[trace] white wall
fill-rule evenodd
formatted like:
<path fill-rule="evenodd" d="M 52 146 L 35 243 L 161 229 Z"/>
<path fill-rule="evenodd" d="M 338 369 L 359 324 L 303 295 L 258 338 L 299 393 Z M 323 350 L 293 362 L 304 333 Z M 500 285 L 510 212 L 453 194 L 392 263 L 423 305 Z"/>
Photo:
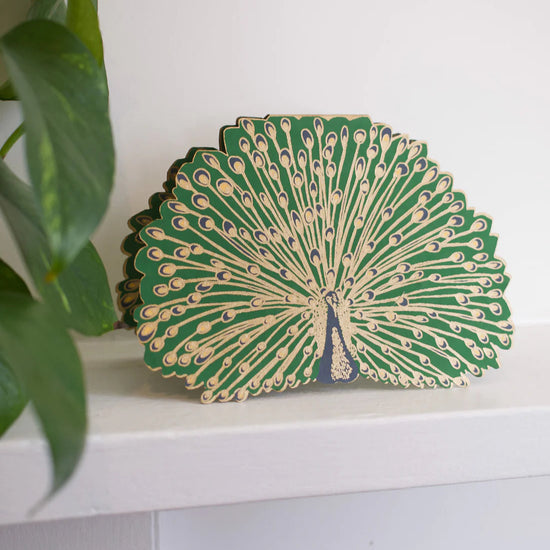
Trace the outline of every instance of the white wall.
<path fill-rule="evenodd" d="M 536 550 L 550 547 L 550 535 L 548 531 L 548 494 L 550 490 L 550 478 L 527 479 L 367 493 L 363 494 L 288 500 L 160 513 L 158 525 L 158 550 L 211 550 L 224 548 L 246 550 L 470 550 Z"/>
<path fill-rule="evenodd" d="M 118 516 L 104 516 L 27 524 L 3 526 L 0 529 L 0 549 L 5 550 L 161 550 L 158 546 L 154 526 L 154 516 L 148 512 Z"/>
<path fill-rule="evenodd" d="M 550 548 L 550 534 L 548 530 L 548 496 L 550 489 L 550 478 L 531 478 L 348 495 L 299 499 L 182 510 L 149 514 L 145 513 L 119 516 L 104 516 L 88 519 L 76 519 L 34 524 L 6 526 L 0 529 L 0 549 L 9 550 L 207 550 L 229 549 L 250 550 L 468 550 L 534 550 Z"/>
<path fill-rule="evenodd" d="M 303 0 L 253 1 L 109 0 L 100 5 L 110 83 L 113 121 L 118 152 L 117 185 L 109 214 L 96 238 L 114 283 L 120 275 L 119 241 L 126 233 L 125 219 L 145 206 L 148 195 L 159 189 L 168 165 L 194 145 L 218 146 L 218 129 L 241 115 L 263 116 L 270 113 L 365 113 L 429 144 L 432 157 L 455 176 L 456 186 L 468 192 L 469 204 L 494 216 L 494 231 L 502 235 L 497 251 L 507 262 L 512 279 L 508 295 L 516 322 L 550 319 L 550 299 L 543 294 L 550 269 L 547 240 L 550 234 L 546 219 L 550 198 L 548 161 L 550 114 L 550 34 L 546 28 L 550 17 L 550 4 L 544 0 L 438 0 L 348 1 Z"/>
<path fill-rule="evenodd" d="M 546 242 L 550 234 L 546 219 L 550 196 L 548 163 L 550 112 L 550 35 L 547 31 L 550 5 L 546 0 L 430 0 L 358 1 L 294 0 L 261 1 L 99 0 L 111 94 L 111 109 L 118 154 L 116 186 L 110 209 L 95 238 L 113 285 L 120 279 L 123 259 L 118 245 L 127 232 L 126 219 L 145 206 L 148 196 L 159 189 L 168 166 L 193 146 L 218 146 L 218 129 L 241 115 L 263 116 L 270 113 L 365 113 L 415 138 L 427 141 L 432 157 L 455 176 L 456 187 L 467 191 L 470 205 L 494 218 L 493 230 L 501 235 L 497 252 L 506 260 L 512 279 L 508 294 L 516 323 L 550 319 L 550 300 L 544 293 L 550 265 Z M 17 123 L 16 106 L 0 105 L 0 139 Z M 22 155 L 17 150 L 8 159 L 21 173 Z M 12 262 L 16 251 L 6 242 L 0 248 Z"/>

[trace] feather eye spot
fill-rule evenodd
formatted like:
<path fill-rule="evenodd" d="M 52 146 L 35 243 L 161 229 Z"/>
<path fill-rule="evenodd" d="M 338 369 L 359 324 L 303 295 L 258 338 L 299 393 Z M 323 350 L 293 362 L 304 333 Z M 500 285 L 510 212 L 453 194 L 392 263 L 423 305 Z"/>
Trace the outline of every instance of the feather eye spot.
<path fill-rule="evenodd" d="M 226 197 L 231 197 L 234 191 L 234 187 L 233 183 L 229 180 L 223 178 L 219 179 L 218 179 L 216 183 L 216 187 L 220 194 Z"/>
<path fill-rule="evenodd" d="M 436 166 L 432 166 L 424 175 L 422 181 L 423 184 L 428 184 L 432 182 L 437 178 L 438 174 L 438 169 Z"/>
<path fill-rule="evenodd" d="M 477 218 L 474 222 L 471 227 L 472 230 L 476 232 L 481 232 L 486 230 L 488 226 L 487 222 L 482 218 Z"/>
<path fill-rule="evenodd" d="M 270 138 L 270 139 L 275 140 L 277 136 L 275 125 L 270 122 L 266 122 L 264 128 L 267 134 Z"/>
<path fill-rule="evenodd" d="M 454 263 L 458 264 L 463 262 L 465 258 L 464 253 L 457 251 L 452 254 L 449 258 L 450 261 Z"/>
<path fill-rule="evenodd" d="M 313 148 L 313 137 L 310 131 L 306 129 L 303 129 L 301 133 L 302 140 L 306 148 L 310 150 Z"/>
<path fill-rule="evenodd" d="M 139 288 L 139 280 L 135 279 L 130 279 L 126 281 L 125 281 L 123 285 L 124 290 L 132 292 L 138 290 Z"/>
<path fill-rule="evenodd" d="M 157 323 L 148 322 L 141 325 L 136 332 L 137 336 L 141 343 L 146 343 L 150 341 L 155 335 L 157 330 Z"/>
<path fill-rule="evenodd" d="M 178 360 L 178 365 L 182 367 L 185 367 L 190 365 L 191 361 L 191 355 L 187 354 L 181 354 Z"/>
<path fill-rule="evenodd" d="M 384 163 L 379 163 L 376 167 L 374 172 L 377 179 L 381 179 L 386 173 L 386 164 Z"/>
<path fill-rule="evenodd" d="M 239 146 L 242 152 L 247 153 L 250 151 L 250 144 L 249 140 L 244 137 L 241 137 L 239 141 Z"/>
<path fill-rule="evenodd" d="M 224 311 L 221 316 L 222 322 L 227 323 L 233 320 L 236 316 L 236 311 L 233 309 L 229 309 L 231 310 Z"/>
<path fill-rule="evenodd" d="M 371 161 L 377 157 L 378 153 L 378 146 L 376 145 L 371 145 L 367 150 L 366 156 L 367 154 L 367 159 Z"/>
<path fill-rule="evenodd" d="M 359 145 L 361 145 L 365 142 L 367 138 L 367 134 L 365 130 L 361 129 L 359 129 L 354 132 L 354 142 Z"/>
<path fill-rule="evenodd" d="M 409 170 L 408 166 L 404 163 L 399 163 L 396 167 L 395 171 L 395 175 L 397 178 L 401 178 L 409 174 Z"/>
<path fill-rule="evenodd" d="M 201 334 L 202 335 L 207 333 L 211 331 L 212 325 L 209 321 L 204 321 L 199 323 L 196 330 L 197 334 Z"/>
<path fill-rule="evenodd" d="M 145 230 L 145 234 L 149 236 L 155 240 L 161 241 L 165 239 L 166 238 L 166 234 L 165 233 L 162 229 L 153 227 L 146 227 Z"/>
<path fill-rule="evenodd" d="M 399 245 L 402 239 L 402 234 L 398 233 L 394 233 L 396 234 L 391 235 L 389 239 L 389 243 L 391 246 L 395 246 Z"/>
<path fill-rule="evenodd" d="M 284 118 L 282 119 L 281 120 L 281 129 L 286 133 L 290 132 L 291 128 L 291 123 L 289 119 L 288 118 Z"/>
<path fill-rule="evenodd" d="M 255 134 L 255 129 L 254 124 L 250 119 L 244 118 L 240 120 L 240 122 L 242 126 L 249 135 L 253 137 Z"/>
<path fill-rule="evenodd" d="M 327 146 L 334 147 L 336 144 L 338 140 L 337 134 L 336 133 L 332 131 L 333 132 L 328 133 L 326 137 L 326 142 Z"/>
<path fill-rule="evenodd" d="M 265 159 L 263 155 L 257 151 L 255 151 L 252 156 L 252 161 L 255 167 L 259 169 L 263 169 L 265 166 Z"/>
<path fill-rule="evenodd" d="M 278 203 L 282 208 L 286 209 L 288 205 L 288 195 L 284 192 L 280 192 L 278 196 Z"/>
<path fill-rule="evenodd" d="M 298 164 L 302 170 L 305 168 L 307 164 L 307 157 L 306 153 L 303 149 L 299 151 L 297 156 Z"/>
<path fill-rule="evenodd" d="M 232 172 L 238 175 L 240 175 L 244 174 L 245 170 L 245 165 L 242 159 L 238 157 L 234 156 L 232 156 L 228 158 L 228 163 L 230 168 Z"/>
<path fill-rule="evenodd" d="M 194 292 L 187 297 L 187 303 L 190 305 L 195 305 L 201 302 L 202 297 L 201 293 L 195 292 Z"/>
<path fill-rule="evenodd" d="M 159 297 L 163 297 L 167 295 L 169 291 L 168 286 L 165 284 L 160 284 L 153 287 L 153 293 L 157 296 Z"/>
<path fill-rule="evenodd" d="M 176 266 L 173 264 L 169 263 L 165 263 L 161 265 L 160 265 L 158 269 L 158 272 L 160 276 L 165 277 L 171 277 L 176 271 Z"/>
<path fill-rule="evenodd" d="M 159 311 L 159 307 L 155 305 L 148 305 L 143 307 L 140 311 L 140 315 L 141 319 L 148 320 L 150 320 L 154 318 L 158 315 Z"/>
<path fill-rule="evenodd" d="M 393 214 L 393 208 L 389 207 L 383 211 L 381 218 L 382 216 L 382 220 L 386 221 L 392 218 Z"/>
<path fill-rule="evenodd" d="M 161 337 L 156 337 L 158 338 L 154 338 L 150 343 L 149 346 L 152 351 L 157 352 L 163 349 L 165 342 L 163 338 Z"/>
<path fill-rule="evenodd" d="M 223 270 L 216 273 L 216 278 L 221 282 L 227 282 L 231 280 L 232 276 L 230 271 L 226 270 Z"/>
<path fill-rule="evenodd" d="M 159 261 L 164 258 L 164 254 L 160 248 L 154 247 L 152 247 L 147 249 L 147 256 L 150 260 L 155 261 Z"/>
<path fill-rule="evenodd" d="M 185 173 L 179 172 L 176 177 L 176 181 L 178 186 L 185 190 L 192 190 L 192 185 L 188 177 Z"/>
<path fill-rule="evenodd" d="M 263 320 L 263 324 L 267 326 L 271 326 L 274 324 L 275 320 L 275 319 L 274 315 L 267 315 Z"/>
<path fill-rule="evenodd" d="M 401 296 L 395 300 L 396 304 L 401 307 L 406 307 L 409 305 L 409 301 L 407 297 L 405 296 Z"/>
<path fill-rule="evenodd" d="M 415 223 L 421 223 L 426 221 L 429 217 L 429 213 L 427 209 L 425 208 L 419 208 L 413 213 L 412 217 L 412 221 Z"/>
<path fill-rule="evenodd" d="M 287 149 L 281 149 L 281 151 L 279 154 L 279 161 L 281 162 L 281 166 L 284 168 L 288 169 L 292 163 L 292 158 L 290 155 L 290 151 Z"/>
<path fill-rule="evenodd" d="M 187 218 L 183 216 L 177 216 L 173 218 L 172 219 L 171 224 L 173 228 L 179 231 L 183 231 L 187 230 L 190 226 L 189 222 Z"/>
<path fill-rule="evenodd" d="M 310 260 L 313 265 L 318 266 L 321 264 L 321 257 L 318 249 L 317 251 L 315 248 L 311 250 L 309 254 Z"/>
<path fill-rule="evenodd" d="M 202 210 L 207 208 L 211 205 L 207 196 L 201 193 L 194 193 L 191 200 L 194 206 L 199 209 Z"/>
<path fill-rule="evenodd" d="M 202 168 L 196 170 L 193 174 L 193 178 L 196 183 L 202 186 L 206 187 L 210 185 L 211 180 L 210 173 L 206 170 Z"/>
<path fill-rule="evenodd" d="M 341 202 L 343 195 L 342 191 L 339 189 L 333 192 L 331 196 L 331 203 L 335 206 L 339 204 Z"/>
<path fill-rule="evenodd" d="M 170 290 L 174 291 L 178 291 L 182 290 L 185 286 L 185 282 L 183 278 L 179 277 L 176 277 L 171 279 L 169 283 L 170 289 Z"/>
<path fill-rule="evenodd" d="M 260 308 L 264 305 L 265 301 L 263 298 L 259 297 L 254 297 L 250 302 L 250 306 L 253 308 Z"/>
<path fill-rule="evenodd" d="M 316 117 L 315 116 L 313 123 L 315 131 L 318 137 L 322 136 L 324 129 L 324 127 L 323 123 L 320 118 Z"/>
<path fill-rule="evenodd" d="M 296 172 L 293 176 L 292 179 L 292 183 L 296 188 L 300 189 L 302 186 L 304 182 L 304 180 L 303 176 L 300 172 Z"/>
<path fill-rule="evenodd" d="M 268 149 L 268 143 L 265 137 L 261 134 L 257 134 L 254 139 L 255 144 L 259 151 L 266 153 Z"/>
<path fill-rule="evenodd" d="M 163 365 L 167 367 L 174 366 L 177 361 L 178 358 L 176 353 L 174 352 L 170 352 L 166 354 L 165 354 L 163 358 Z"/>
<path fill-rule="evenodd" d="M 424 158 L 420 158 L 415 162 L 414 167 L 414 172 L 420 173 L 425 171 L 428 165 L 428 161 Z"/>
<path fill-rule="evenodd" d="M 380 133 L 380 145 L 381 147 L 384 151 L 388 149 L 392 139 L 392 134 L 391 130 L 392 129 L 387 126 L 383 127 Z"/>
<path fill-rule="evenodd" d="M 186 311 L 185 307 L 181 305 L 177 304 L 177 305 L 172 306 L 171 311 L 172 315 L 176 316 L 180 316 L 184 314 Z"/>
<path fill-rule="evenodd" d="M 174 250 L 174 255 L 179 259 L 183 259 L 181 260 L 187 259 L 191 252 L 189 247 L 187 246 L 180 246 Z"/>
<path fill-rule="evenodd" d="M 432 242 L 426 245 L 425 248 L 426 251 L 432 253 L 436 253 L 440 251 L 441 247 L 440 243 L 435 241 L 432 241 Z"/>
<path fill-rule="evenodd" d="M 215 227 L 215 223 L 213 219 L 211 217 L 207 216 L 203 216 L 199 218 L 199 227 L 205 231 L 210 231 L 214 229 Z"/>
<path fill-rule="evenodd" d="M 172 212 L 179 213 L 188 213 L 189 209 L 182 203 L 178 201 L 167 201 L 167 206 Z"/>
<path fill-rule="evenodd" d="M 451 187 L 452 181 L 450 177 L 451 176 L 446 175 L 442 177 L 441 177 L 436 186 L 436 188 L 435 193 L 440 194 L 445 192 Z"/>
<path fill-rule="evenodd" d="M 372 290 L 365 290 L 365 292 L 363 294 L 363 300 L 367 301 L 365 302 L 370 302 L 374 301 L 375 296 L 376 296 Z"/>
<path fill-rule="evenodd" d="M 264 232 L 260 230 L 256 230 L 255 232 L 254 230 L 254 237 L 256 241 L 263 244 L 268 244 L 269 240 L 267 236 Z"/>

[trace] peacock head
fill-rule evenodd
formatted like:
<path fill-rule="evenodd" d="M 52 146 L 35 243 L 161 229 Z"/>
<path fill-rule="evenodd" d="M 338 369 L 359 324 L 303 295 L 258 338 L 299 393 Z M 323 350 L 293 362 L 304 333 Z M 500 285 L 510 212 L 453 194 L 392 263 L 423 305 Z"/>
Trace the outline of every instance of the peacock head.
<path fill-rule="evenodd" d="M 336 309 L 339 303 L 339 299 L 338 294 L 334 291 L 330 291 L 325 294 L 324 298 L 326 303 L 334 309 Z"/>

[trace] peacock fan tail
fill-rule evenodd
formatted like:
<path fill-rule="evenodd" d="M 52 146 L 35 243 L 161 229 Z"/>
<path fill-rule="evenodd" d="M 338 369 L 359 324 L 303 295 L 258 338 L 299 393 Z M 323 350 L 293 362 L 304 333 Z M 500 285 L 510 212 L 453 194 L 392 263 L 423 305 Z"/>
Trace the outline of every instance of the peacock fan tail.
<path fill-rule="evenodd" d="M 463 193 L 452 190 L 452 178 L 427 157 L 427 146 L 363 116 L 270 116 L 264 119 L 240 118 L 235 126 L 222 129 L 222 151 L 199 149 L 172 167 L 163 195 L 154 195 L 148 209 L 131 218 L 132 233 L 122 247 L 128 254 L 126 280 L 119 284 L 120 304 L 129 325 L 134 315 L 138 339 L 145 345 L 145 361 L 151 369 L 183 378 L 187 388 L 203 388 L 202 402 L 241 400 L 253 395 L 316 381 L 326 383 L 349 382 L 360 376 L 405 387 L 466 386 L 469 374 L 480 377 L 486 368 L 499 368 L 495 347 L 510 348 L 513 327 L 503 293 L 508 281 L 503 262 L 494 256 L 497 237 L 490 234 L 491 219 L 467 209 Z"/>

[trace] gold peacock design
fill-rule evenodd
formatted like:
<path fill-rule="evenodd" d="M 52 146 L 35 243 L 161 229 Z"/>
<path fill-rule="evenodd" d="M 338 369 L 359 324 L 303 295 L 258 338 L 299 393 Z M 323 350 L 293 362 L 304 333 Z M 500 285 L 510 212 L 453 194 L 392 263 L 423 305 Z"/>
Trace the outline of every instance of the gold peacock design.
<path fill-rule="evenodd" d="M 151 369 L 184 379 L 187 388 L 203 388 L 202 402 L 242 400 L 262 392 L 278 391 L 315 381 L 324 383 L 351 382 L 359 376 L 406 387 L 466 386 L 470 375 L 479 376 L 488 368 L 499 368 L 495 347 L 509 348 L 513 329 L 503 293 L 508 281 L 503 262 L 494 256 L 497 238 L 490 233 L 491 219 L 467 209 L 464 195 L 452 189 L 452 178 L 427 157 L 427 146 L 364 116 L 273 116 L 238 119 L 237 125 L 222 129 L 222 150 L 197 149 L 172 166 L 163 193 L 152 196 L 149 208 L 129 220 L 133 232 L 122 245 L 128 256 L 125 279 L 118 287 L 120 304 L 128 324 L 135 320 L 137 337 L 145 346 L 145 361 Z"/>

